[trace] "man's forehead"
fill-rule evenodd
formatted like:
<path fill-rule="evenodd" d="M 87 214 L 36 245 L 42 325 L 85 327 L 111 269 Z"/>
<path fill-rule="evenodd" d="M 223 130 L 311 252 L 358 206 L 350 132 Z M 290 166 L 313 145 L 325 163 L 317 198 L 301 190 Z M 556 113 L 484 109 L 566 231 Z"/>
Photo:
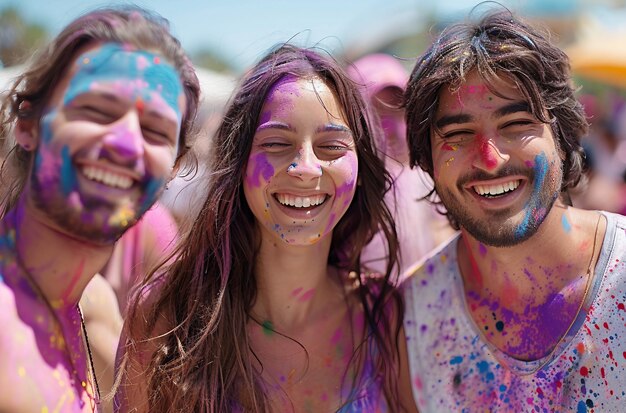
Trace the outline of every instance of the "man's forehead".
<path fill-rule="evenodd" d="M 158 54 L 144 50 L 139 50 L 131 46 L 115 43 L 103 43 L 86 50 L 75 59 L 74 68 L 71 78 L 70 83 L 76 86 L 81 85 L 85 88 L 91 87 L 96 79 L 100 82 L 113 82 L 120 79 L 129 79 L 135 81 L 134 85 L 137 89 L 142 88 L 157 92 L 163 96 L 170 106 L 175 107 L 179 96 L 182 92 L 182 85 L 177 71 L 164 59 Z"/>
<path fill-rule="evenodd" d="M 495 96 L 518 100 L 523 94 L 519 88 L 518 84 L 513 77 L 505 73 L 497 73 L 493 76 L 485 78 L 479 74 L 477 70 L 473 70 L 465 78 L 460 80 L 454 84 L 447 84 L 440 90 L 460 97 L 471 97 L 483 99 Z"/>

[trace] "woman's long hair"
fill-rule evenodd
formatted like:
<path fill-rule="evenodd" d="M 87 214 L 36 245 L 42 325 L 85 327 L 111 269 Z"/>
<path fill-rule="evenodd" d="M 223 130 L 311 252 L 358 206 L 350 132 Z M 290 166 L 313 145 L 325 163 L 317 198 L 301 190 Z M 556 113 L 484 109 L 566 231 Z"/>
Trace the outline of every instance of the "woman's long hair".
<path fill-rule="evenodd" d="M 128 340 L 126 352 L 132 352 L 135 344 L 145 340 L 144 332 L 153 332 L 158 319 L 165 318 L 169 331 L 155 340 L 156 349 L 147 363 L 146 379 L 148 383 L 149 411 L 227 412 L 238 408 L 245 411 L 268 412 L 271 406 L 246 329 L 257 292 L 254 268 L 260 241 L 255 219 L 245 200 L 242 183 L 255 132 L 265 99 L 273 85 L 286 76 L 298 78 L 320 78 L 334 92 L 355 139 L 360 183 L 348 210 L 333 230 L 329 262 L 344 274 L 365 272 L 360 263 L 360 252 L 376 232 L 382 231 L 388 241 L 389 260 L 386 273 L 382 278 L 369 280 L 364 274 L 356 277 L 357 291 L 365 313 L 365 345 L 357 342 L 355 353 L 363 352 L 375 345 L 374 371 L 381 377 L 386 398 L 393 412 L 399 410 L 396 383 L 398 351 L 396 344 L 400 323 L 390 315 L 390 308 L 401 317 L 402 303 L 398 293 L 391 286 L 392 268 L 397 261 L 398 244 L 392 217 L 384 202 L 384 194 L 390 188 L 391 180 L 374 148 L 368 111 L 357 90 L 336 62 L 311 50 L 284 44 L 272 51 L 249 71 L 231 102 L 214 140 L 208 193 L 199 215 L 175 252 L 176 260 L 164 271 L 152 273 L 141 286 L 130 309 L 126 329 Z M 140 302 L 141 298 L 153 285 L 158 289 L 157 297 L 148 304 Z M 365 355 L 353 354 L 353 363 L 362 365 Z"/>

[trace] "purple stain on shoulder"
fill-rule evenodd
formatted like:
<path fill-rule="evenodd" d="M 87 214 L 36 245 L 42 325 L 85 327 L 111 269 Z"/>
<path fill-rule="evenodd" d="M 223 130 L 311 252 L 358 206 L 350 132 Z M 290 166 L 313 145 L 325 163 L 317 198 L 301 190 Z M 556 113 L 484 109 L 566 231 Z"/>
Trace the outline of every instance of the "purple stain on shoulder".
<path fill-rule="evenodd" d="M 266 154 L 260 153 L 253 156 L 250 161 L 254 165 L 251 174 L 246 174 L 246 180 L 249 185 L 254 186 L 261 186 L 260 177 L 262 176 L 265 181 L 269 181 L 274 173 L 274 169 L 272 165 L 267 160 Z"/>

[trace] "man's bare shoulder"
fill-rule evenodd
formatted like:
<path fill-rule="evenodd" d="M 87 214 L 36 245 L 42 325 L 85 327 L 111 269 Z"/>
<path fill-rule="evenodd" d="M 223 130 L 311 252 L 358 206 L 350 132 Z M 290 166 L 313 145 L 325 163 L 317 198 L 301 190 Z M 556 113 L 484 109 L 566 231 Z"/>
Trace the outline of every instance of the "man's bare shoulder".
<path fill-rule="evenodd" d="M 90 400 L 83 390 L 80 383 L 76 384 L 65 361 L 64 352 L 59 348 L 62 344 L 51 330 L 48 308 L 33 297 L 12 288 L 4 282 L 0 280 L 0 325 L 2 329 L 0 336 L 0 388 L 11 391 L 0 391 L 0 412 L 20 413 L 24 412 L 61 411 L 91 411 L 89 405 Z"/>

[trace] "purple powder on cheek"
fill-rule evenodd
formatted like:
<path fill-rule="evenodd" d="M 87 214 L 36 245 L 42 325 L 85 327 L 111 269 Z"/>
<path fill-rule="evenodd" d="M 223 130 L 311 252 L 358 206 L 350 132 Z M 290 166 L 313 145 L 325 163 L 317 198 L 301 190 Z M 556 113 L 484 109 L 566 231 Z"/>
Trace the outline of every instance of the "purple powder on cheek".
<path fill-rule="evenodd" d="M 251 166 L 248 166 L 248 172 L 246 175 L 246 182 L 251 186 L 260 186 L 261 184 L 260 179 L 261 175 L 266 182 L 272 177 L 274 173 L 274 168 L 268 161 L 265 153 L 260 153 L 251 157 L 250 162 L 252 166 L 252 172 L 250 173 Z"/>

